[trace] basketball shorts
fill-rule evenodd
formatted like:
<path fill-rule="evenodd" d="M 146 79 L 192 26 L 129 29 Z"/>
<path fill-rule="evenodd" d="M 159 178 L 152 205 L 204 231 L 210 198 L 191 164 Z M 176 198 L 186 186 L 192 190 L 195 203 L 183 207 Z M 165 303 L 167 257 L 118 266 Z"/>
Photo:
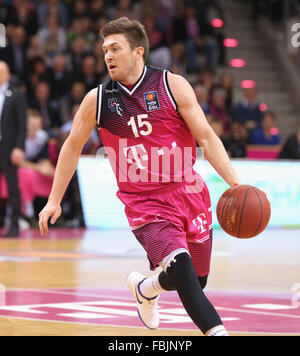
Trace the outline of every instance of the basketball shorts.
<path fill-rule="evenodd" d="M 172 252 L 178 249 L 183 248 L 189 251 L 198 277 L 209 275 L 212 246 L 212 213 L 210 197 L 206 184 L 201 180 L 201 189 L 197 189 L 193 192 L 187 191 L 186 186 L 183 185 L 176 189 L 158 194 L 143 195 L 128 193 L 119 193 L 118 195 L 125 205 L 125 212 L 132 229 L 133 233 L 146 252 L 150 265 L 150 269 L 153 270 L 158 267 L 160 262 Z"/>

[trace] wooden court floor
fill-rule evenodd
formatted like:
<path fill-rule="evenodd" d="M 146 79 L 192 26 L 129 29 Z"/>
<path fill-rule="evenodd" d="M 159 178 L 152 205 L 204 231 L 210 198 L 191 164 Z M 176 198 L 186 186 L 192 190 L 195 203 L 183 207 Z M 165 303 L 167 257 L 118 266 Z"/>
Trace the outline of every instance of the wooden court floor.
<path fill-rule="evenodd" d="M 53 229 L 48 238 L 41 238 L 36 230 L 23 231 L 19 239 L 0 239 L 0 303 L 1 301 L 1 289 L 18 305 L 32 305 L 41 307 L 41 316 L 51 306 L 44 296 L 44 291 L 51 294 L 64 294 L 75 299 L 63 299 L 71 303 L 81 301 L 80 297 L 103 291 L 124 291 L 123 305 L 133 302 L 127 294 L 124 282 L 127 274 L 134 269 L 149 276 L 148 263 L 141 251 L 130 246 L 131 242 L 128 232 L 120 231 L 112 232 L 58 229 Z M 290 295 L 291 301 L 297 301 L 297 294 L 300 283 L 300 231 L 292 230 L 269 230 L 257 238 L 243 241 L 225 236 L 220 232 L 215 235 L 211 273 L 207 288 L 210 292 L 225 293 L 236 291 L 266 294 Z M 167 328 L 150 331 L 140 325 L 138 320 L 136 325 L 119 325 L 83 322 L 79 323 L 66 320 L 39 319 L 30 313 L 26 316 L 17 312 L 10 314 L 1 313 L 0 305 L 0 335 L 90 335 L 113 336 L 137 335 L 142 336 L 189 336 L 202 335 L 196 330 L 187 330 L 183 328 Z M 232 330 L 230 335 L 261 335 L 276 334 L 271 328 L 260 332 Z M 300 323 L 300 315 L 297 308 L 287 311 L 280 311 L 279 317 L 285 315 Z M 258 312 L 257 316 L 273 314 L 269 312 Z M 93 305 L 98 305 L 95 297 L 89 302 Z M 171 305 L 178 306 L 177 302 L 166 300 Z M 288 324 L 283 334 L 290 334 Z M 112 300 L 118 299 L 117 293 Z M 5 302 L 1 303 L 5 310 Z M 42 309 L 41 303 L 46 303 Z M 85 317 L 91 317 L 91 312 Z M 247 313 L 254 313 L 250 309 Z"/>

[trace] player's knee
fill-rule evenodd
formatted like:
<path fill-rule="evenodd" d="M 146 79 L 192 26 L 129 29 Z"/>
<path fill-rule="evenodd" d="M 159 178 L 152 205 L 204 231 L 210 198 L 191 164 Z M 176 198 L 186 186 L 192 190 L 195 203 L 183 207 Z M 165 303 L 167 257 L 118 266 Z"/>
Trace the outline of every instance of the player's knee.
<path fill-rule="evenodd" d="M 181 248 L 176 250 L 171 253 L 166 257 L 164 259 L 160 264 L 161 267 L 164 271 L 165 272 L 169 274 L 170 270 L 179 269 L 183 270 L 185 268 L 182 268 L 185 264 L 190 262 L 191 260 L 188 250 L 184 249 L 185 248 Z"/>

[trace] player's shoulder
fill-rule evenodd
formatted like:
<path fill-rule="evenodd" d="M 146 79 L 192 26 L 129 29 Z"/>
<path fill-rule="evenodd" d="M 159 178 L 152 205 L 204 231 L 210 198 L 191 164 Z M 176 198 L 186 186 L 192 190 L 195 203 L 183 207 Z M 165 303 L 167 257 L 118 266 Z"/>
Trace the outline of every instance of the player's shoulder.
<path fill-rule="evenodd" d="M 83 102 L 88 105 L 90 105 L 94 103 L 96 103 L 98 94 L 98 87 L 91 89 L 85 96 Z"/>
<path fill-rule="evenodd" d="M 98 93 L 98 87 L 91 89 L 85 96 L 82 101 L 80 107 L 80 113 L 83 115 L 87 114 L 88 115 L 92 115 L 96 114 L 97 103 Z"/>
<path fill-rule="evenodd" d="M 165 80 L 167 84 L 169 89 L 171 89 L 172 94 L 174 90 L 176 92 L 178 91 L 182 93 L 185 90 L 189 91 L 191 89 L 191 85 L 189 83 L 183 76 L 176 74 L 173 73 L 166 69 L 152 66 L 150 66 L 148 64 L 147 68 L 150 73 L 151 74 L 155 75 L 156 74 L 161 74 L 165 76 Z"/>
<path fill-rule="evenodd" d="M 182 88 L 190 87 L 190 85 L 188 81 L 181 75 L 175 74 L 169 71 L 168 70 L 167 74 L 169 85 L 173 86 L 177 88 L 177 87 Z"/>
<path fill-rule="evenodd" d="M 194 96 L 194 92 L 191 85 L 190 84 L 183 76 L 169 72 L 167 74 L 168 85 L 172 94 L 174 97 L 176 101 L 179 106 L 182 101 L 193 101 Z"/>

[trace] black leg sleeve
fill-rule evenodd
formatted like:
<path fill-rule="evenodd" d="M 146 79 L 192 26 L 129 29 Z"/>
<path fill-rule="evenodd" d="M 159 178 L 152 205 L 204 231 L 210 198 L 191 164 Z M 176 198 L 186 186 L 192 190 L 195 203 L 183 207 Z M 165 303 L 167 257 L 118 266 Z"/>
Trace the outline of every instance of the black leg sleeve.
<path fill-rule="evenodd" d="M 172 281 L 169 276 L 166 272 L 162 271 L 159 275 L 159 281 L 161 286 L 167 291 L 172 291 L 176 290 L 175 286 L 173 285 Z M 204 276 L 202 277 L 198 277 L 198 281 L 203 291 L 204 290 L 207 284 L 208 276 Z"/>
<path fill-rule="evenodd" d="M 175 287 L 186 311 L 194 322 L 204 334 L 212 328 L 222 324 L 222 322 L 218 314 L 203 292 L 190 257 L 187 253 L 182 253 L 177 255 L 166 271 L 166 275 L 163 274 L 159 276 L 159 281 L 162 287 L 167 290 L 173 290 L 169 289 Z"/>

